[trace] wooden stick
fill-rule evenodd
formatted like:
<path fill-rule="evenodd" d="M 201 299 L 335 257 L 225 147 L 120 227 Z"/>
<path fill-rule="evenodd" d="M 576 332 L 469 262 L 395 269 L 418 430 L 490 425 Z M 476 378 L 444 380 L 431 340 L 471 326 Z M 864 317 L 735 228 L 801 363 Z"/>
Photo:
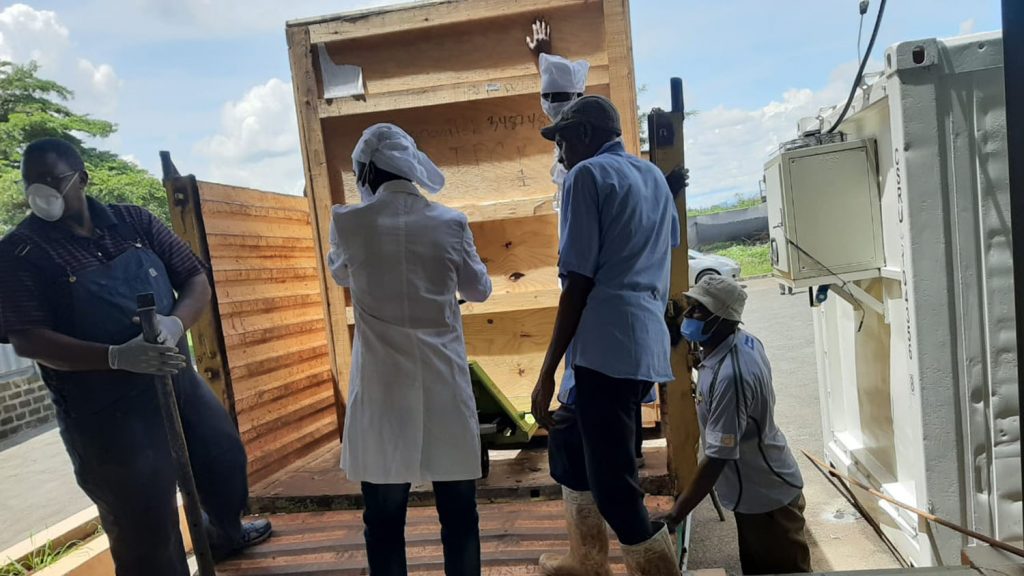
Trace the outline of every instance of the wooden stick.
<path fill-rule="evenodd" d="M 970 529 L 961 526 L 925 511 L 903 503 L 841 473 L 804 450 L 802 452 L 806 458 L 812 462 L 818 469 L 864 490 L 874 496 L 928 520 L 983 542 L 991 546 L 1024 558 L 1024 549 L 1005 543 Z"/>

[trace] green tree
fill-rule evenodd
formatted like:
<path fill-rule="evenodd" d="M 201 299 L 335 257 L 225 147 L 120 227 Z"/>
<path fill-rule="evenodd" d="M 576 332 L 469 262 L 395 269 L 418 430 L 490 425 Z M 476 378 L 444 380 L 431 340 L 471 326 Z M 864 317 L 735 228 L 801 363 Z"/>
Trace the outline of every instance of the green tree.
<path fill-rule="evenodd" d="M 117 126 L 110 122 L 74 112 L 66 105 L 73 97 L 72 91 L 56 82 L 38 77 L 39 66 L 34 62 L 22 65 L 0 60 L 0 234 L 5 234 L 25 216 L 28 210 L 20 180 L 20 158 L 25 146 L 32 141 L 44 137 L 58 137 L 73 143 L 80 151 L 90 176 L 89 194 L 104 203 L 131 203 L 147 208 L 163 220 L 169 222 L 167 202 L 162 183 L 144 170 L 112 153 L 86 145 L 82 138 L 105 138 L 116 132 Z"/>

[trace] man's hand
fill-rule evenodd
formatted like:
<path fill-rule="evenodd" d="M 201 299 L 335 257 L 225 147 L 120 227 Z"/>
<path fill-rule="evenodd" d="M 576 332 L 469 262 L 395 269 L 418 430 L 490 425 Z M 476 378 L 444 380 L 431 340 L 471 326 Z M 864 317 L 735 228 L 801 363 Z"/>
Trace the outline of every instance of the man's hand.
<path fill-rule="evenodd" d="M 526 38 L 527 45 L 536 58 L 539 58 L 540 54 L 551 54 L 551 29 L 549 24 L 542 18 L 537 18 L 532 25 L 532 35 L 528 35 Z"/>
<path fill-rule="evenodd" d="M 165 316 L 157 314 L 155 317 L 155 323 L 157 331 L 157 343 L 169 346 L 175 346 L 183 335 L 185 330 L 182 321 L 175 315 Z M 132 319 L 134 324 L 140 324 L 140 320 L 137 316 Z"/>
<path fill-rule="evenodd" d="M 685 518 L 680 516 L 675 506 L 671 510 L 650 515 L 652 522 L 660 522 L 666 525 L 670 533 L 675 533 L 676 530 Z"/>
<path fill-rule="evenodd" d="M 110 346 L 108 350 L 108 362 L 111 369 L 151 375 L 173 375 L 186 366 L 185 356 L 178 354 L 177 347 L 164 345 L 146 343 L 141 334 L 135 338 L 121 345 Z"/>
<path fill-rule="evenodd" d="M 689 169 L 678 166 L 666 175 L 666 181 L 672 194 L 673 198 L 675 198 L 688 187 L 689 175 Z"/>
<path fill-rule="evenodd" d="M 540 426 L 548 430 L 552 428 L 554 424 L 554 419 L 550 410 L 551 403 L 554 395 L 555 383 L 554 375 L 542 373 L 537 382 L 532 395 L 532 407 L 531 411 L 534 417 Z"/>

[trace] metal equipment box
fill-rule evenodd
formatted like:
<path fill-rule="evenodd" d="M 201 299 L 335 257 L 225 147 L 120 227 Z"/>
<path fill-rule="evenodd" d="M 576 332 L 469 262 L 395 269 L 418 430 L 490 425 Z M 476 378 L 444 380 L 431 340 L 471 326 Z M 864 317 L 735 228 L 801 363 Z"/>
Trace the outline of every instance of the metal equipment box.
<path fill-rule="evenodd" d="M 871 139 L 809 147 L 780 153 L 766 163 L 765 174 L 770 233 L 771 258 L 775 275 L 790 286 L 801 287 L 875 277 L 884 264 L 876 149 Z"/>

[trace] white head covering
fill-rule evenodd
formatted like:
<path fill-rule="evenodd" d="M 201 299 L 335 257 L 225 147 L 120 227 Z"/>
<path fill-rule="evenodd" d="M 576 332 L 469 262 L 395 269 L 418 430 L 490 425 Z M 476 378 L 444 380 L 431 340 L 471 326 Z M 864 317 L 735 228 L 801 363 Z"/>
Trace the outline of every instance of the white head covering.
<path fill-rule="evenodd" d="M 353 166 L 358 162 L 371 163 L 382 169 L 412 181 L 430 193 L 438 193 L 445 185 L 445 177 L 435 164 L 423 153 L 419 151 L 413 138 L 400 128 L 392 124 L 383 123 L 374 125 L 365 130 L 352 153 Z M 363 198 L 364 203 L 369 198 Z"/>
<path fill-rule="evenodd" d="M 541 93 L 565 92 L 574 93 L 583 93 L 586 87 L 586 83 L 590 65 L 586 60 L 571 61 L 559 56 L 542 53 L 539 58 L 539 63 L 541 78 Z"/>

